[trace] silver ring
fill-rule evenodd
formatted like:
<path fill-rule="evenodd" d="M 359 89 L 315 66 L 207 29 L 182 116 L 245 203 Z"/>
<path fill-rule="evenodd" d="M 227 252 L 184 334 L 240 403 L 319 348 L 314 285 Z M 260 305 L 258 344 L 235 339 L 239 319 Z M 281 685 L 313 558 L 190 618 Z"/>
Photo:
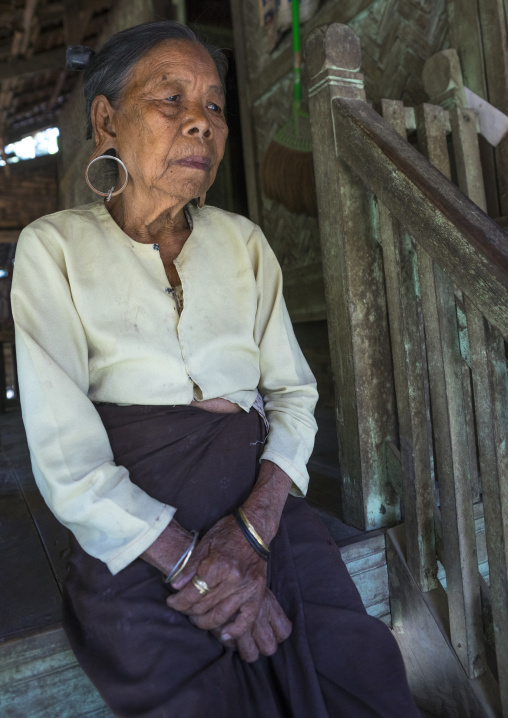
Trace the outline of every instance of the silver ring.
<path fill-rule="evenodd" d="M 210 592 L 211 590 L 207 583 L 196 574 L 192 579 L 192 583 L 202 596 L 204 596 Z"/>
<path fill-rule="evenodd" d="M 85 174 L 85 178 L 88 185 L 96 194 L 107 198 L 106 201 L 110 200 L 112 196 L 117 196 L 124 190 L 128 182 L 129 176 L 127 169 L 122 160 L 115 156 L 103 154 L 91 160 L 87 166 Z M 102 192 L 96 189 L 91 183 L 88 176 L 90 165 L 101 159 L 110 159 L 115 161 L 122 166 L 125 173 L 125 179 L 124 183 L 120 189 L 114 191 L 114 186 L 106 192 Z"/>

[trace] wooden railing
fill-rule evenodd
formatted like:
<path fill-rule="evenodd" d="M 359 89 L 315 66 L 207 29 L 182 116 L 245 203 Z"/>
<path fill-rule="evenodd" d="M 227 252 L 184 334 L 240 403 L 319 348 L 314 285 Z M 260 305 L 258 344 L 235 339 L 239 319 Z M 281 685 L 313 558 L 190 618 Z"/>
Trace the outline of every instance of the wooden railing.
<path fill-rule="evenodd" d="M 487 673 L 485 634 L 494 642 L 504 717 L 508 717 L 508 384 L 505 340 L 508 336 L 508 235 L 486 215 L 475 114 L 457 106 L 448 112 L 434 104 L 405 109 L 401 102 L 383 100 L 380 115 L 365 101 L 359 41 L 351 29 L 341 24 L 315 29 L 307 42 L 306 57 L 331 355 L 337 394 L 337 425 L 343 481 L 344 520 L 364 528 L 392 524 L 399 518 L 396 467 L 400 467 L 402 511 L 406 534 L 407 564 L 421 591 L 428 592 L 437 586 L 438 559 L 445 567 L 451 644 L 468 677 L 474 679 Z M 474 521 L 483 507 L 491 587 L 479 575 Z M 483 621 L 481 600 L 493 617 L 493 632 Z M 450 156 L 459 188 L 451 182 Z M 451 131 L 453 150 L 450 155 L 448 141 Z"/>

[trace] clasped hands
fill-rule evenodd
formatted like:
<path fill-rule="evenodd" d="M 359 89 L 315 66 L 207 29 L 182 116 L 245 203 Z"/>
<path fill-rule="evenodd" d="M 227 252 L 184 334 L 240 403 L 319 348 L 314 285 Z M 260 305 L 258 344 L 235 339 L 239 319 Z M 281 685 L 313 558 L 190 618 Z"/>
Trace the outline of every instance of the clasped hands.
<path fill-rule="evenodd" d="M 223 644 L 237 649 L 241 658 L 248 662 L 256 661 L 260 654 L 268 656 L 274 654 L 279 643 L 285 640 L 291 633 L 292 625 L 274 595 L 266 586 L 267 563 L 258 556 L 246 540 L 233 517 L 227 516 L 218 521 L 204 536 L 194 551 L 188 565 L 172 585 L 179 592 L 167 598 L 168 606 L 188 616 L 193 624 L 199 628 L 211 631 Z M 196 575 L 211 589 L 205 595 L 201 594 L 192 581 Z"/>

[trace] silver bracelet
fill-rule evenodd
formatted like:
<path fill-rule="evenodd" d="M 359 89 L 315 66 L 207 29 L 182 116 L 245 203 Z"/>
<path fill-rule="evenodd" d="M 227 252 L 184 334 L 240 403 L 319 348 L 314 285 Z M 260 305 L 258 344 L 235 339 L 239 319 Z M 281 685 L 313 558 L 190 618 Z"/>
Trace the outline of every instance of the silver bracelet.
<path fill-rule="evenodd" d="M 200 533 L 196 530 L 192 530 L 191 533 L 193 536 L 192 542 L 177 562 L 170 573 L 166 576 L 163 576 L 163 583 L 168 584 L 172 582 L 185 568 L 196 545 Z"/>

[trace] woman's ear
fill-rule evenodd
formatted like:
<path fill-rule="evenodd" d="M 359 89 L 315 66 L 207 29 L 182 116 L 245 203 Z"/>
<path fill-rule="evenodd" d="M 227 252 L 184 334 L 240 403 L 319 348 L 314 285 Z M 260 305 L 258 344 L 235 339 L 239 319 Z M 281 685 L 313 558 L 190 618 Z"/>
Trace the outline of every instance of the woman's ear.
<path fill-rule="evenodd" d="M 114 147 L 114 142 L 116 137 L 115 124 L 115 116 L 116 114 L 109 101 L 103 94 L 95 97 L 92 103 L 90 112 L 92 125 L 96 144 L 96 146 L 107 144 L 111 147 Z"/>

